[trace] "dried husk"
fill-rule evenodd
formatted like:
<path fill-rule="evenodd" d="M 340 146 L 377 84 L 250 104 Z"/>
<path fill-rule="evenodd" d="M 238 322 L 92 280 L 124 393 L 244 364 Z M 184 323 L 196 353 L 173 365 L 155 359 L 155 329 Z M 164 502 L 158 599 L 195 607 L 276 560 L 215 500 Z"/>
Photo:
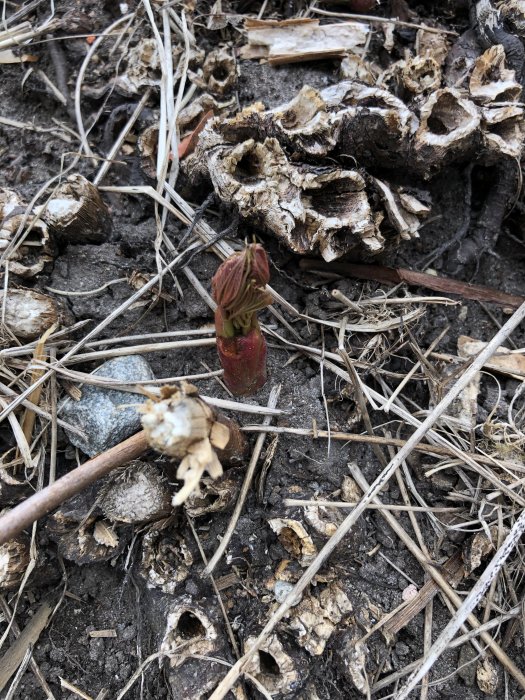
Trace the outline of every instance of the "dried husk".
<path fill-rule="evenodd" d="M 22 225 L 21 244 L 16 246 L 9 256 L 9 271 L 24 278 L 32 278 L 42 271 L 46 263 L 52 260 L 49 232 L 46 223 L 39 218 L 34 211 L 26 215 L 26 205 L 16 192 L 0 187 L 0 255 L 8 248 Z"/>
<path fill-rule="evenodd" d="M 303 525 L 299 521 L 286 518 L 273 518 L 268 521 L 269 525 L 276 534 L 284 548 L 304 567 L 308 566 L 313 560 L 317 554 L 317 550 L 310 536 Z"/>
<path fill-rule="evenodd" d="M 187 499 L 185 503 L 185 509 L 190 517 L 196 518 L 213 513 L 228 511 L 234 508 L 238 496 L 243 476 L 243 470 L 230 470 L 221 477 L 216 480 L 205 478 L 201 481 L 199 492 L 191 494 Z"/>
<path fill-rule="evenodd" d="M 152 124 L 144 129 L 138 137 L 137 146 L 140 158 L 140 165 L 142 170 L 150 179 L 156 179 L 156 166 L 158 146 L 159 128 L 157 124 Z"/>
<path fill-rule="evenodd" d="M 35 291 L 31 289 L 19 288 L 12 288 L 7 291 L 4 305 L 4 292 L 0 290 L 0 303 L 5 310 L 3 321 L 10 331 L 17 337 L 24 340 L 33 340 L 39 337 L 49 328 L 60 321 L 62 314 L 58 302 L 52 297 Z"/>
<path fill-rule="evenodd" d="M 231 51 L 221 47 L 211 51 L 207 56 L 202 67 L 202 78 L 204 84 L 200 86 L 214 95 L 222 96 L 232 91 L 235 87 L 237 83 L 239 72 L 236 61 Z"/>
<path fill-rule="evenodd" d="M 517 101 L 520 97 L 522 88 L 515 76 L 515 71 L 505 68 L 506 55 L 503 45 L 497 44 L 486 50 L 476 61 L 470 77 L 469 86 L 470 94 L 473 99 L 482 104 L 487 104 L 491 102 L 500 102 Z"/>
<path fill-rule="evenodd" d="M 502 16 L 512 31 L 521 37 L 525 37 L 525 0 L 501 0 L 495 3 Z"/>
<path fill-rule="evenodd" d="M 130 48 L 126 48 L 126 67 L 124 71 L 115 78 L 114 84 L 117 91 L 125 96 L 133 96 L 142 92 L 143 88 L 156 86 L 160 83 L 161 67 L 157 43 L 154 38 L 143 38 L 134 46 Z"/>
<path fill-rule="evenodd" d="M 414 138 L 414 154 L 421 172 L 427 176 L 436 172 L 452 162 L 458 160 L 463 160 L 473 157 L 480 142 L 480 114 L 475 104 L 461 95 L 460 91 L 454 88 L 444 88 L 433 93 L 421 108 L 421 121 L 420 126 Z"/>
<path fill-rule="evenodd" d="M 111 220 L 109 212 L 96 187 L 80 174 L 69 175 L 66 181 L 59 186 L 52 197 L 42 209 L 42 217 L 55 234 L 65 242 L 78 243 L 100 243 L 104 241 L 111 229 Z"/>
<path fill-rule="evenodd" d="M 297 643 L 308 651 L 313 657 L 323 654 L 327 643 L 344 616 L 352 612 L 352 605 L 345 592 L 336 583 L 331 583 L 317 596 L 311 595 L 304 598 L 291 612 L 289 619 L 290 628 L 295 632 Z"/>
<path fill-rule="evenodd" d="M 301 675 L 291 654 L 286 651 L 277 634 L 273 633 L 267 637 L 256 654 L 254 654 L 246 666 L 246 671 L 256 678 L 271 694 L 286 696 L 296 692 L 302 681 Z M 256 636 L 249 636 L 244 643 L 244 649 L 245 653 L 253 646 L 256 640 Z"/>
<path fill-rule="evenodd" d="M 142 543 L 142 556 L 138 571 L 145 580 L 148 587 L 162 590 L 166 594 L 173 595 L 180 584 L 188 577 L 193 561 L 193 557 L 182 535 L 154 527 L 145 534 Z"/>
<path fill-rule="evenodd" d="M 99 501 L 99 506 L 105 517 L 112 521 L 123 523 L 135 524 L 149 522 L 162 519 L 172 511 L 171 503 L 172 493 L 168 481 L 159 467 L 136 459 L 123 468 L 115 472 L 109 477 L 101 490 Z"/>
<path fill-rule="evenodd" d="M 216 451 L 230 448 L 226 455 L 229 460 L 234 460 L 233 447 L 242 448 L 243 452 L 236 455 L 242 461 L 245 446 L 239 434 L 231 432 L 226 421 L 220 422 L 211 407 L 198 397 L 198 390 L 193 386 L 183 382 L 179 388 L 164 387 L 161 401 L 149 400 L 141 407 L 143 428 L 150 446 L 162 453 L 181 460 L 177 472 L 177 478 L 184 481 L 183 487 L 172 499 L 173 506 L 181 505 L 190 494 L 198 490 L 200 480 L 206 471 L 213 480 L 220 477 L 224 471 Z M 233 440 L 230 446 L 230 438 L 233 434 Z"/>
<path fill-rule="evenodd" d="M 213 655 L 217 648 L 220 638 L 216 624 L 211 620 L 204 608 L 197 604 L 188 596 L 183 596 L 170 605 L 167 617 L 165 634 L 161 646 L 162 653 L 169 658 L 171 666 L 176 668 L 185 663 L 189 656 L 194 654 L 205 655 Z"/>
<path fill-rule="evenodd" d="M 24 576 L 30 561 L 30 547 L 28 539 L 22 535 L 14 539 L 8 541 L 0 546 L 0 591 L 7 591 L 14 590 L 18 588 Z"/>

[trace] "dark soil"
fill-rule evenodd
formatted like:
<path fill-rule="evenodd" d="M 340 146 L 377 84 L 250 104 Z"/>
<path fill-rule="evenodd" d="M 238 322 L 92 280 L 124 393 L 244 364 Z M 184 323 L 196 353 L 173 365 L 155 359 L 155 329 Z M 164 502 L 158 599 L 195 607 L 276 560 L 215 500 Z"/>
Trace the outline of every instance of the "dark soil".
<path fill-rule="evenodd" d="M 130 544 L 112 561 L 82 566 L 60 559 L 43 526 L 38 528 L 39 563 L 18 603 L 17 620 L 22 628 L 42 600 L 61 601 L 52 620 L 34 648 L 34 657 L 57 699 L 75 700 L 78 696 L 60 687 L 62 677 L 94 698 L 104 689 L 113 700 L 143 660 L 160 649 L 167 611 L 183 595 L 203 609 L 225 629 L 213 589 L 201 575 L 203 566 L 196 543 L 183 516 L 172 527 L 183 535 L 195 563 L 173 596 L 146 587 L 138 572 L 143 532 L 127 530 Z M 275 602 L 270 582 L 282 560 L 291 558 L 267 524 L 268 519 L 278 517 L 303 519 L 302 510 L 283 507 L 283 498 L 327 497 L 340 488 L 350 462 L 357 462 L 370 483 L 382 468 L 370 447 L 320 440 L 281 434 L 258 498 L 258 482 L 252 490 L 216 578 L 235 573 L 234 583 L 220 592 L 238 643 L 260 630 Z M 155 273 L 155 223 L 152 202 L 144 196 L 104 194 L 114 223 L 111 235 L 103 244 L 57 245 L 54 261 L 29 285 L 73 291 L 94 289 L 136 271 Z M 422 587 L 424 572 L 376 512 L 369 510 L 324 568 L 316 589 L 336 580 L 357 611 L 372 604 L 387 613 L 399 605 L 409 578 Z M 282 384 L 279 406 L 291 412 L 277 425 L 326 429 L 325 394 L 332 430 L 364 431 L 351 423 L 356 407 L 339 380 L 325 370 L 322 387 L 317 363 L 271 343 L 267 386 L 245 401 L 265 405 L 273 385 Z M 45 182 L 70 161 L 76 145 L 28 129 L 0 126 L 0 185 L 20 192 L 28 202 Z M 336 287 L 352 298 L 371 293 L 378 285 L 351 279 L 319 284 L 319 278 L 299 269 L 297 258 L 266 233 L 241 222 L 237 240 L 255 235 L 265 244 L 272 262 L 271 285 L 300 311 L 329 319 L 335 308 L 329 292 Z M 494 250 L 484 252 L 477 263 L 459 264 L 453 249 L 432 264 L 441 274 L 494 287 L 516 295 L 524 292 L 525 270 L 520 203 L 507 220 Z M 455 233 L 462 220 L 464 177 L 460 167 L 450 168 L 429 183 L 433 204 L 431 222 L 423 227 L 420 239 L 382 256 L 380 263 L 419 270 L 418 263 Z M 124 313 L 105 332 L 107 337 L 201 327 L 212 322 L 210 310 L 181 273 L 177 275 L 182 295 L 169 280 L 164 288 L 174 299 Z M 272 107 L 292 97 L 305 84 L 321 88 L 338 80 L 338 65 L 331 63 L 278 67 L 241 61 L 238 97 L 242 107 L 258 99 Z M 331 638 L 322 657 L 310 657 L 284 622 L 279 627 L 281 638 L 301 672 L 301 684 L 289 697 L 326 699 L 362 697 L 345 676 L 339 653 L 347 632 L 343 624 Z M 438 351 L 455 354 L 459 334 L 489 340 L 507 316 L 503 310 L 492 305 L 489 312 L 477 302 L 464 302 L 461 307 L 430 305 L 413 332 L 420 347 L 426 348 L 446 324 L 451 326 Z M 53 117 L 73 127 L 68 111 L 55 101 L 33 73 L 21 88 L 26 66 L 3 64 L 0 88 L 3 117 L 48 127 Z M 388 646 L 379 633 L 369 639 L 369 670 L 380 674 L 400 669 L 423 654 L 424 615 L 420 612 Z M 199 666 L 192 681 L 154 660 L 126 696 L 131 699 L 198 698 Z M 190 374 L 220 367 L 214 348 L 151 354 L 147 357 L 157 377 Z M 105 318 L 133 291 L 123 282 L 93 296 L 65 298 L 73 321 L 90 319 L 89 329 Z M 443 654 L 431 673 L 438 685 L 429 689 L 429 698 L 482 698 L 481 690 L 457 677 L 458 649 Z M 207 557 L 211 556 L 230 519 L 229 511 L 198 519 L 194 524 Z M 425 457 L 415 456 L 409 465 L 417 489 L 429 504 L 446 504 L 445 492 L 423 476 Z M 147 183 L 134 154 L 122 157 L 125 164 L 112 169 L 106 184 Z M 97 33 L 113 20 L 111 3 L 83 3 L 89 27 L 83 33 Z M 86 47 L 82 38 L 60 41 L 71 88 Z M 460 546 L 457 537 L 438 543 L 424 516 L 417 516 L 430 550 L 441 563 Z M 220 261 L 207 251 L 191 261 L 190 267 L 207 290 Z M 39 700 L 46 697 L 30 670 L 25 672 L 14 697 L 26 700 Z M 58 475 L 76 465 L 66 438 L 59 432 Z M 497 698 L 520 698 L 521 690 L 501 669 Z M 409 384 L 404 396 L 427 408 L 429 391 L 422 382 Z M 411 367 L 407 348 L 386 359 L 383 366 L 402 373 Z M 451 617 L 439 596 L 434 603 L 434 639 Z M 294 324 L 306 345 L 320 345 L 319 325 Z M 38 66 L 52 77 L 55 73 L 45 42 L 30 49 L 39 56 Z M 522 636 L 517 634 L 505 652 L 525 671 Z M 207 219 L 217 232 L 229 224 L 232 212 L 219 206 Z M 212 379 L 197 382 L 202 394 L 228 398 L 218 382 Z M 102 138 L 103 123 L 120 98 L 113 97 L 91 137 L 95 143 Z M 482 395 L 479 422 L 493 406 L 490 380 Z M 226 637 L 212 655 L 234 663 L 233 651 Z M 167 234 L 176 245 L 185 227 L 168 218 Z M 394 479 L 382 497 L 391 504 L 403 502 Z M 501 380 L 501 406 L 511 398 L 517 384 Z M 92 630 L 116 630 L 115 638 L 90 638 Z M 192 202 L 199 205 L 206 193 L 187 186 Z M 93 173 L 89 159 L 79 162 L 80 171 L 88 177 Z M 335 350 L 338 339 L 326 332 L 326 350 Z M 394 331 L 385 340 L 385 346 L 395 347 L 400 332 Z M 300 567 L 293 561 L 289 569 L 292 582 L 300 576 Z M 356 337 L 352 349 L 356 355 L 368 338 Z M 451 15 L 449 21 L 465 25 L 467 14 Z M 385 415 L 371 413 L 373 425 L 384 424 Z M 513 337 L 518 347 L 525 345 L 523 330 Z M 210 664 L 217 681 L 226 669 Z M 399 521 L 411 532 L 409 518 L 403 513 Z M 86 115 L 101 104 L 86 101 Z M 248 684 L 247 697 L 263 697 Z M 219 32 L 206 35 L 209 43 L 222 38 Z M 276 323 L 268 310 L 261 320 Z M 410 2 L 411 6 L 425 12 L 425 4 Z M 240 415 L 240 422 L 251 423 L 251 416 Z M 393 686 L 376 696 L 391 696 Z M 249 3 L 236 3 L 241 13 Z M 462 584 L 467 591 L 472 585 L 472 579 Z M 271 441 L 267 438 L 261 464 Z M 313 537 L 319 549 L 324 540 Z"/>

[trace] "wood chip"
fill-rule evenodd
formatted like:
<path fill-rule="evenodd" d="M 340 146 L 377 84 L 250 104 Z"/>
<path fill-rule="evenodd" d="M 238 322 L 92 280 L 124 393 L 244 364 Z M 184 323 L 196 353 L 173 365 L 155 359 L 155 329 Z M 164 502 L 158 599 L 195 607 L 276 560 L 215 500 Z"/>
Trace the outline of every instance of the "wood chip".
<path fill-rule="evenodd" d="M 268 62 L 273 65 L 309 61 L 316 59 L 342 58 L 350 51 L 360 53 L 366 42 L 369 29 L 367 24 L 355 21 L 321 25 L 318 19 L 302 19 L 280 20 L 246 20 L 245 25 L 248 35 L 248 44 L 241 48 L 240 55 L 243 59 L 267 58 Z"/>
<path fill-rule="evenodd" d="M 102 630 L 94 630 L 89 632 L 89 637 L 94 638 L 116 638 L 117 634 L 115 629 L 106 629 Z"/>

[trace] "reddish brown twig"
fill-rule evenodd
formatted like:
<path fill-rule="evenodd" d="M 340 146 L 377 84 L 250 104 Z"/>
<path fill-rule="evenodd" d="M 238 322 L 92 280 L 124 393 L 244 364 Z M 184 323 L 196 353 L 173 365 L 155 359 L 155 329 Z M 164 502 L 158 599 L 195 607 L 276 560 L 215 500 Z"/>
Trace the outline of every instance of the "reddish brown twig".
<path fill-rule="evenodd" d="M 330 263 L 312 259 L 301 259 L 300 264 L 301 269 L 331 272 L 347 277 L 354 277 L 389 284 L 398 284 L 403 282 L 412 286 L 419 286 L 443 293 L 457 295 L 467 299 L 476 300 L 495 304 L 512 309 L 516 309 L 525 301 L 525 297 L 504 293 L 497 289 L 482 285 L 478 285 L 401 268 L 391 268 L 378 265 L 355 264 L 346 262 Z"/>
<path fill-rule="evenodd" d="M 0 518 L 0 545 L 11 539 L 34 522 L 62 504 L 66 500 L 79 493 L 114 469 L 140 457 L 149 447 L 143 430 L 141 431 L 119 444 L 82 464 L 48 486 L 22 502 Z"/>

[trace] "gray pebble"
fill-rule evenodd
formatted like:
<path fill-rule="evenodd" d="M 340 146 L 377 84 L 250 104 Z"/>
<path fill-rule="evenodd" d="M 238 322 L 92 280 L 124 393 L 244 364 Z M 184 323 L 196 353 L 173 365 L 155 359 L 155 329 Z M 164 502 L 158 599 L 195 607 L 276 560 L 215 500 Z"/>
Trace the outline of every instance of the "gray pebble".
<path fill-rule="evenodd" d="M 293 588 L 294 587 L 292 583 L 284 581 L 276 581 L 274 585 L 274 596 L 277 602 L 282 603 Z"/>
<path fill-rule="evenodd" d="M 93 456 L 110 448 L 129 437 L 141 428 L 140 415 L 136 407 L 128 404 L 139 404 L 147 401 L 145 396 L 85 384 L 81 386 L 82 396 L 79 402 L 69 398 L 61 405 L 60 418 L 81 430 L 87 435 L 85 440 L 75 433 L 66 430 L 70 442 L 89 456 Z M 139 381 L 154 379 L 154 375 L 147 361 L 140 355 L 119 357 L 106 362 L 94 371 L 92 375 L 117 379 L 128 385 Z"/>

